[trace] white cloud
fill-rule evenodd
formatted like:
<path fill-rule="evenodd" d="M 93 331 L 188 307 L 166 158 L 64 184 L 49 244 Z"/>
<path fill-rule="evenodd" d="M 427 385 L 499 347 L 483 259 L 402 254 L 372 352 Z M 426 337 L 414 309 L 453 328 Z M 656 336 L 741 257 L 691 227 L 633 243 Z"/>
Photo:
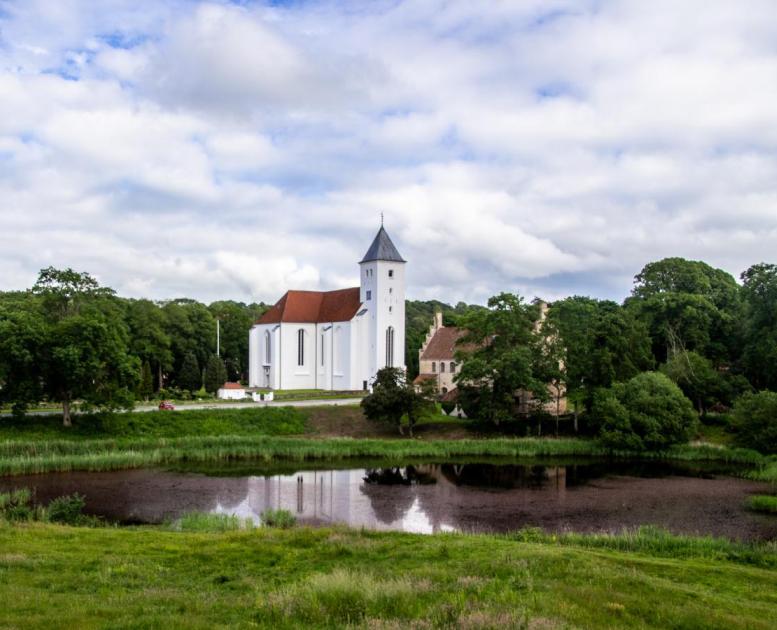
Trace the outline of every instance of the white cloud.
<path fill-rule="evenodd" d="M 284 7 L 216 2 L 109 0 L 96 7 L 85 0 L 9 0 L 0 21 L 0 288 L 28 287 L 39 268 L 52 264 L 86 269 L 128 295 L 275 300 L 286 287 L 334 288 L 357 281 L 355 263 L 369 244 L 380 214 L 409 264 L 410 294 L 419 297 L 481 301 L 504 288 L 554 297 L 572 292 L 620 298 L 629 290 L 630 278 L 647 262 L 670 254 L 704 259 L 735 273 L 774 254 L 777 244 L 777 30 L 772 0 L 750 0 L 746 8 L 722 0 L 582 2 L 571 0 L 490 3 L 487 10 L 472 2 L 300 3 Z"/>

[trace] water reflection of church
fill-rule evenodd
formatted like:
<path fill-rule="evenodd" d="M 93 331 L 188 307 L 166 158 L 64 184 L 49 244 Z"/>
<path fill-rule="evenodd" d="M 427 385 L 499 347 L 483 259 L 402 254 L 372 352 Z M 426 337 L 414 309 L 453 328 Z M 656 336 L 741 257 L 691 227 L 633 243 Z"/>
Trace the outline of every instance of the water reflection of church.
<path fill-rule="evenodd" d="M 521 512 L 521 501 L 531 501 L 537 490 L 549 491 L 561 502 L 566 486 L 566 467 L 498 466 L 483 464 L 424 464 L 415 466 L 355 470 L 303 471 L 290 475 L 247 478 L 246 496 L 239 502 L 219 501 L 214 511 L 250 518 L 258 522 L 262 513 L 269 509 L 284 509 L 293 513 L 301 524 L 320 525 L 341 523 L 355 527 L 398 530 L 425 533 L 465 530 L 482 530 L 482 511 L 485 491 L 489 496 L 485 501 L 490 509 L 500 502 L 499 493 L 512 490 L 511 508 Z"/>

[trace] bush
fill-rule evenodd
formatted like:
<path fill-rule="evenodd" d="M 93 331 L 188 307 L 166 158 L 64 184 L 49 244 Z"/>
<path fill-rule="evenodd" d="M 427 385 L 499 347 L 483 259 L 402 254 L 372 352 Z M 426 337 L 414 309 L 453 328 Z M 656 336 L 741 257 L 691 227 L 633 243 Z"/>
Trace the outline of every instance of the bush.
<path fill-rule="evenodd" d="M 51 522 L 70 525 L 76 525 L 83 524 L 90 519 L 83 515 L 83 509 L 85 505 L 85 497 L 76 493 L 56 498 L 51 501 L 46 509 L 47 518 Z"/>
<path fill-rule="evenodd" d="M 282 509 L 268 509 L 261 513 L 261 519 L 263 524 L 267 527 L 271 527 L 283 529 L 287 529 L 293 527 L 296 523 L 296 519 L 290 511 Z"/>
<path fill-rule="evenodd" d="M 763 391 L 758 393 L 747 393 L 736 400 L 731 415 L 731 423 L 735 433 L 735 440 L 738 445 L 757 450 L 764 453 L 777 453 L 777 392 Z"/>
<path fill-rule="evenodd" d="M 6 493 L 0 493 L 0 520 L 4 520 L 10 522 L 19 522 L 35 520 L 36 515 L 36 511 L 32 504 L 32 496 L 29 489 L 24 488 Z"/>
<path fill-rule="evenodd" d="M 608 390 L 601 390 L 595 394 L 592 413 L 598 426 L 598 436 L 605 445 L 612 449 L 635 450 L 662 450 L 674 444 L 687 442 L 695 432 L 697 419 L 691 403 L 676 384 L 663 374 L 652 372 L 645 372 L 634 377 L 626 383 L 617 384 Z"/>

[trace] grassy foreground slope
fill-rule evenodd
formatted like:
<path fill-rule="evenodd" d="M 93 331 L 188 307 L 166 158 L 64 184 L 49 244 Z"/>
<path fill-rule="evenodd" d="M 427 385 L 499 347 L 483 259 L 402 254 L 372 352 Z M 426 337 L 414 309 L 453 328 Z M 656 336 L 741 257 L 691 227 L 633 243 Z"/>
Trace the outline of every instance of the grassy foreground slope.
<path fill-rule="evenodd" d="M 216 534 L 180 533 L 149 529 L 84 529 L 41 525 L 0 526 L 0 627 L 156 628 L 271 627 L 364 627 L 561 628 L 570 627 L 603 628 L 649 627 L 662 628 L 777 628 L 777 570 L 705 557 L 652 557 L 638 553 L 517 541 L 499 537 L 451 535 L 425 536 L 332 529 L 258 530 Z"/>

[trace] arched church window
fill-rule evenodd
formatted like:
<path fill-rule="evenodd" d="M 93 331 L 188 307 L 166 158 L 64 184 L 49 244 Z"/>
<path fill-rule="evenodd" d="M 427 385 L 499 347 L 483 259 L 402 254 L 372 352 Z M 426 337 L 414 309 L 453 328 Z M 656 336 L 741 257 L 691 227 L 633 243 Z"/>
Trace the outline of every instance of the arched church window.
<path fill-rule="evenodd" d="M 436 362 L 432 362 L 432 372 L 435 373 L 436 373 L 437 369 L 436 368 Z"/>
<path fill-rule="evenodd" d="M 325 336 L 322 332 L 321 337 L 321 356 L 320 363 L 322 367 L 325 365 Z"/>
<path fill-rule="evenodd" d="M 265 363 L 270 365 L 271 361 L 271 336 L 269 331 L 265 331 L 264 335 L 265 347 Z"/>
<path fill-rule="evenodd" d="M 386 367 L 394 367 L 394 327 L 388 327 L 386 331 Z"/>
<path fill-rule="evenodd" d="M 450 371 L 451 373 L 455 373 L 456 368 L 456 364 L 455 362 L 451 362 L 450 365 Z"/>
<path fill-rule="evenodd" d="M 304 329 L 299 329 L 297 334 L 298 340 L 297 338 L 298 344 L 298 366 L 304 366 L 304 337 L 305 333 Z"/>

